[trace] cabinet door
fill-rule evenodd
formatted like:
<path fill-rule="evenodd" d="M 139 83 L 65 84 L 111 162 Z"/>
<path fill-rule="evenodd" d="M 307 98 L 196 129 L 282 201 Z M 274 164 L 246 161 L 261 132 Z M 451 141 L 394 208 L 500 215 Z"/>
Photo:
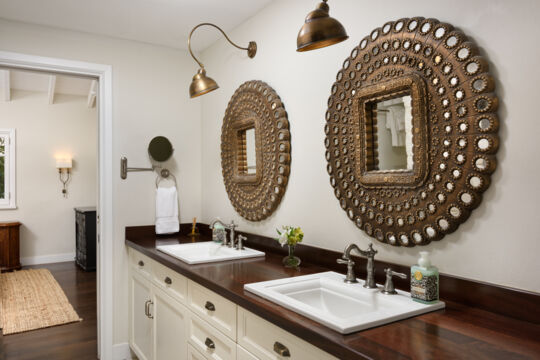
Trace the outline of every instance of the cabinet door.
<path fill-rule="evenodd" d="M 140 360 L 153 360 L 153 350 L 152 333 L 153 321 L 147 314 L 147 310 L 151 299 L 151 282 L 135 272 L 131 272 L 130 281 L 130 341 L 132 349 Z"/>
<path fill-rule="evenodd" d="M 150 312 L 154 319 L 154 331 L 153 335 L 154 355 L 154 360 L 186 360 L 188 355 L 187 346 L 187 309 L 181 304 L 168 295 L 162 290 L 156 286 L 153 286 L 153 303 L 150 308 Z"/>

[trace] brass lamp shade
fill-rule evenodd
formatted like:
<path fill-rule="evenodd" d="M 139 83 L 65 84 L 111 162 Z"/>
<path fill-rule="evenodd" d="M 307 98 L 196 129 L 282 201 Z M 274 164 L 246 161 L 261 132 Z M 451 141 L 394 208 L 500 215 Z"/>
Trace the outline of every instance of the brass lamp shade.
<path fill-rule="evenodd" d="M 297 51 L 301 52 L 318 49 L 338 43 L 348 39 L 348 36 L 345 29 L 341 23 L 335 19 L 329 16 L 329 7 L 326 2 L 327 0 L 322 1 L 324 2 L 319 3 L 316 9 L 308 14 L 305 20 L 305 23 L 300 30 L 297 39 Z"/>
<path fill-rule="evenodd" d="M 212 91 L 218 89 L 219 87 L 215 81 L 211 78 L 206 76 L 206 72 L 204 68 L 200 68 L 193 78 L 189 88 L 190 98 L 194 98 Z"/>

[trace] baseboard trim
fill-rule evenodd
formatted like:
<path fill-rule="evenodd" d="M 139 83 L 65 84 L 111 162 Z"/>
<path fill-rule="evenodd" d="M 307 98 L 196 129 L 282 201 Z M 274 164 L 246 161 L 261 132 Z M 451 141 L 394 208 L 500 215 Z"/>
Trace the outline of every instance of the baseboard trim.
<path fill-rule="evenodd" d="M 113 350 L 112 355 L 113 353 L 113 360 L 129 360 L 133 359 L 133 357 L 128 343 L 119 343 L 121 344 L 117 344 L 113 345 Z"/>
<path fill-rule="evenodd" d="M 75 257 L 75 253 L 65 253 L 63 254 L 58 254 L 38 256 L 21 258 L 20 261 L 23 266 L 32 265 L 47 264 L 52 263 L 63 262 L 74 261 Z"/>

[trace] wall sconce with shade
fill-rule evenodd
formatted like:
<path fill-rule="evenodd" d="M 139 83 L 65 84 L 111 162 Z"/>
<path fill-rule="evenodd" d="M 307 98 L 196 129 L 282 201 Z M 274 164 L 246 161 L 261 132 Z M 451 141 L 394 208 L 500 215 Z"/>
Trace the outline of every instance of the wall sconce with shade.
<path fill-rule="evenodd" d="M 61 182 L 63 185 L 62 193 L 64 197 L 67 197 L 67 184 L 71 178 L 72 160 L 71 158 L 62 158 L 60 159 L 56 159 L 56 167 L 58 170 L 59 174 L 59 178 Z"/>
<path fill-rule="evenodd" d="M 317 5 L 316 9 L 310 12 L 307 16 L 304 24 L 300 30 L 297 39 L 297 51 L 301 52 L 313 50 L 333 45 L 348 39 L 348 36 L 344 27 L 338 20 L 329 16 L 329 7 L 326 0 L 324 0 Z"/>
<path fill-rule="evenodd" d="M 194 27 L 191 31 L 188 38 L 188 48 L 190 53 L 194 60 L 198 63 L 200 67 L 196 75 L 194 76 L 189 89 L 190 97 L 194 98 L 220 88 L 219 87 L 216 82 L 210 77 L 206 76 L 206 72 L 203 64 L 196 58 L 191 49 L 191 38 L 194 31 L 201 26 L 211 26 L 216 28 L 222 33 L 229 43 L 239 49 L 247 51 L 249 58 L 253 58 L 256 54 L 257 50 L 257 46 L 254 41 L 250 41 L 247 48 L 241 47 L 231 41 L 230 39 L 221 28 L 211 23 L 201 23 Z"/>

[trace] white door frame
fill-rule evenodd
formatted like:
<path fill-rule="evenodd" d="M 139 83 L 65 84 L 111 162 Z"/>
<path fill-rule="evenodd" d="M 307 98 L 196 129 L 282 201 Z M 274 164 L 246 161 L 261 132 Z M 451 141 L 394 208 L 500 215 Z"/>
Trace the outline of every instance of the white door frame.
<path fill-rule="evenodd" d="M 113 151 L 112 124 L 112 66 L 90 63 L 0 51 L 0 66 L 35 70 L 77 75 L 91 76 L 99 79 L 98 103 L 99 127 L 99 149 L 98 162 L 99 166 L 98 227 L 98 255 L 99 261 L 97 265 L 98 295 L 98 353 L 102 360 L 111 360 L 113 356 L 113 242 L 114 236 L 113 179 L 113 168 L 112 155 Z"/>

